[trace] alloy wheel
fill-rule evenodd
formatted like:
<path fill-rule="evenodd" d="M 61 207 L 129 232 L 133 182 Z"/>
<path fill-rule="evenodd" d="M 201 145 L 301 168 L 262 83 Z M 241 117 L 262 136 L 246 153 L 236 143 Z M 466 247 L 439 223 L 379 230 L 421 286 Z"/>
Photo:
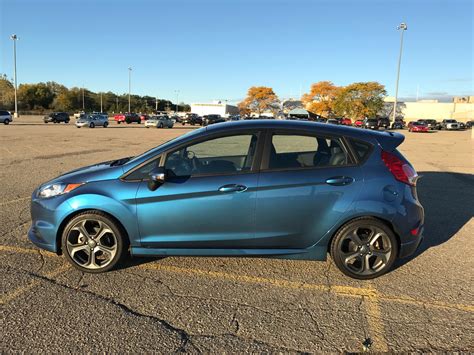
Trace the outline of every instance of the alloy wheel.
<path fill-rule="evenodd" d="M 383 270 L 388 264 L 392 254 L 392 242 L 385 232 L 381 229 L 375 226 L 359 226 L 350 230 L 340 239 L 338 247 L 342 258 L 343 266 L 350 272 L 362 276 L 370 276 Z"/>
<path fill-rule="evenodd" d="M 117 253 L 118 245 L 117 237 L 109 225 L 102 221 L 91 219 L 85 219 L 79 221 L 71 227 L 66 238 L 66 247 L 69 255 L 73 262 L 82 267 L 87 269 L 96 270 L 104 268 L 111 263 Z"/>

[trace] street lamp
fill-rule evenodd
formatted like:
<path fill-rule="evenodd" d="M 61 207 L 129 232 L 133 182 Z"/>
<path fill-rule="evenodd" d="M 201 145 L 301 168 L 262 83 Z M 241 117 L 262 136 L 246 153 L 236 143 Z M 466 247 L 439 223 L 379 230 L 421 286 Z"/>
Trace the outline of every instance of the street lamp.
<path fill-rule="evenodd" d="M 406 23 L 401 23 L 397 28 L 397 30 L 401 30 L 400 43 L 400 48 L 398 64 L 397 75 L 396 83 L 395 96 L 393 111 L 393 120 L 394 122 L 396 117 L 396 113 L 398 94 L 399 81 L 400 69 L 402 55 L 403 43 L 403 37 L 404 33 L 407 29 L 407 27 Z"/>
<path fill-rule="evenodd" d="M 132 68 L 130 67 L 128 68 L 129 72 L 129 85 L 128 102 L 128 112 L 131 112 L 131 101 L 130 97 L 131 93 L 131 76 Z"/>
<path fill-rule="evenodd" d="M 178 112 L 179 108 L 178 104 L 179 92 L 180 92 L 179 90 L 175 90 L 176 96 L 176 113 Z"/>
<path fill-rule="evenodd" d="M 103 110 L 103 102 L 102 91 L 100 94 L 100 111 L 102 114 Z"/>
<path fill-rule="evenodd" d="M 14 34 L 9 37 L 13 40 L 14 61 L 14 102 L 15 100 L 14 106 L 15 104 L 14 111 L 14 118 L 18 117 L 18 110 L 17 91 L 17 77 L 16 58 L 16 41 L 20 38 L 15 34 Z"/>

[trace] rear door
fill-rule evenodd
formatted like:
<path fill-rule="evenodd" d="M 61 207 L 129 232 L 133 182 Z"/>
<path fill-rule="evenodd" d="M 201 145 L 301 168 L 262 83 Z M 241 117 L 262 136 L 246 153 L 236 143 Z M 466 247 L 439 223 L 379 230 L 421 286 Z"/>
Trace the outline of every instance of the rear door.
<path fill-rule="evenodd" d="M 306 248 L 315 244 L 341 219 L 359 193 L 363 180 L 361 169 L 355 163 L 341 137 L 318 135 L 305 132 L 285 131 L 274 131 L 267 134 L 258 187 L 256 218 L 256 241 L 260 247 L 277 248 Z"/>

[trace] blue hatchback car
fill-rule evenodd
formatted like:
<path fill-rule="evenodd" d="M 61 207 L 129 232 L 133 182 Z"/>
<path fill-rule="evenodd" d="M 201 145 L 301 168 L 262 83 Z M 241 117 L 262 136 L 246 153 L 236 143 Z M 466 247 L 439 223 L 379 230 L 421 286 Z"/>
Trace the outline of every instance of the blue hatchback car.
<path fill-rule="evenodd" d="M 298 259 L 324 260 L 329 252 L 338 268 L 348 276 L 360 279 L 374 278 L 388 271 L 396 259 L 413 253 L 422 240 L 424 212 L 416 193 L 417 173 L 411 165 L 396 149 L 404 140 L 404 135 L 391 132 L 377 132 L 333 125 L 295 121 L 253 120 L 217 124 L 196 130 L 167 142 L 139 156 L 110 161 L 72 171 L 41 185 L 33 192 L 31 205 L 32 225 L 28 235 L 31 241 L 41 248 L 64 255 L 79 270 L 93 273 L 107 271 L 117 266 L 127 254 L 142 256 L 264 256 Z"/>

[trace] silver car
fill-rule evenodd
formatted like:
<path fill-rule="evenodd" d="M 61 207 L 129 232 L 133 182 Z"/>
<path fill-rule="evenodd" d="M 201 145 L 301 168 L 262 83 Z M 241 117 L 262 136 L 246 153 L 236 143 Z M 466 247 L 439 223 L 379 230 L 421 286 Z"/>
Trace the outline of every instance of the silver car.
<path fill-rule="evenodd" d="M 12 115 L 7 111 L 1 110 L 0 111 L 0 123 L 7 125 L 11 122 L 13 121 Z"/>
<path fill-rule="evenodd" d="M 97 126 L 101 126 L 105 128 L 108 126 L 108 117 L 104 115 L 100 114 L 87 114 L 80 118 L 76 121 L 76 126 L 77 128 L 86 127 L 94 128 Z"/>
<path fill-rule="evenodd" d="M 146 121 L 145 123 L 145 127 L 148 128 L 152 127 L 159 128 L 163 128 L 165 127 L 172 128 L 174 124 L 174 121 L 166 115 L 161 115 L 157 116 L 153 116 Z"/>

